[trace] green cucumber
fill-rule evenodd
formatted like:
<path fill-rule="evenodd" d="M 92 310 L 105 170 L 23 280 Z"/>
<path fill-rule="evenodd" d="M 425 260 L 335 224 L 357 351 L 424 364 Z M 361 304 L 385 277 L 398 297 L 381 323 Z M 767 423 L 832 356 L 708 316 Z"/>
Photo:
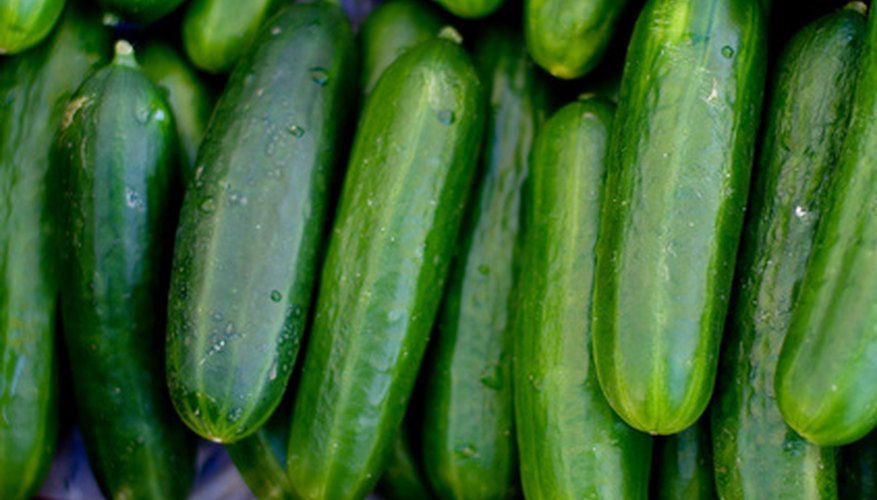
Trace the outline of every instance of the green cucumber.
<path fill-rule="evenodd" d="M 469 19 L 475 19 L 485 17 L 497 11 L 503 4 L 505 0 L 434 0 L 449 12 L 458 17 Z"/>
<path fill-rule="evenodd" d="M 709 418 L 704 417 L 699 422 L 678 434 L 657 439 L 653 474 L 654 498 L 665 500 L 708 500 L 716 498 L 712 456 L 710 450 Z"/>
<path fill-rule="evenodd" d="M 189 58 L 196 67 L 211 73 L 225 73 L 232 70 L 271 13 L 274 6 L 278 5 L 278 0 L 249 0 L 241 2 L 240 0 L 193 0 L 186 10 L 182 26 L 183 45 Z"/>
<path fill-rule="evenodd" d="M 212 93 L 201 78 L 178 54 L 174 48 L 164 42 L 148 42 L 138 53 L 138 59 L 144 73 L 164 90 L 174 114 L 179 140 L 179 166 L 184 180 L 187 184 L 194 176 L 197 151 L 210 117 L 215 99 Z"/>
<path fill-rule="evenodd" d="M 535 131 L 545 118 L 546 88 L 528 57 L 522 40 L 511 30 L 489 27 L 476 45 L 474 61 L 491 95 L 483 157 L 481 161 L 482 177 L 476 188 L 461 235 L 460 256 L 454 265 L 425 370 L 424 421 L 422 426 L 424 467 L 433 489 L 440 498 L 503 498 L 512 486 L 516 470 L 517 454 L 514 435 L 514 416 L 511 371 L 513 292 L 518 276 L 521 242 L 521 187 L 528 171 L 528 156 Z"/>
<path fill-rule="evenodd" d="M 825 210 L 818 227 L 810 258 L 792 314 L 790 326 L 780 354 L 775 383 L 778 404 L 783 417 L 793 429 L 813 443 L 824 446 L 843 445 L 864 437 L 877 423 L 877 328 L 877 220 L 873 215 L 873 204 L 877 194 L 877 44 L 877 16 L 872 14 L 869 18 L 865 45 L 862 53 L 851 118 L 830 188 L 824 201 Z"/>
<path fill-rule="evenodd" d="M 0 55 L 16 54 L 34 46 L 46 38 L 60 17 L 65 4 L 65 0 L 0 0 Z"/>
<path fill-rule="evenodd" d="M 818 222 L 825 208 L 823 200 L 847 130 L 861 46 L 865 36 L 865 16 L 849 7 L 811 23 L 790 40 L 778 60 L 759 161 L 738 262 L 739 271 L 730 309 L 719 379 L 712 407 L 713 436 L 717 487 L 721 498 L 837 498 L 834 450 L 812 446 L 788 427 L 777 407 L 774 385 L 776 364 L 815 237 Z"/>
<path fill-rule="evenodd" d="M 841 448 L 840 452 L 838 472 L 838 488 L 839 498 L 846 499 L 872 499 L 877 498 L 877 432 L 872 432 L 863 439 Z"/>
<path fill-rule="evenodd" d="M 605 154 L 615 107 L 607 101 L 594 99 L 575 102 L 562 108 L 541 127 L 532 150 L 531 173 L 527 183 L 525 244 L 519 286 L 519 308 L 514 347 L 514 389 L 517 438 L 520 454 L 520 474 L 526 499 L 606 498 L 647 498 L 652 438 L 633 429 L 615 415 L 602 394 L 592 361 L 590 309 L 595 268 L 595 252 L 606 171 Z"/>
<path fill-rule="evenodd" d="M 430 489 L 410 444 L 411 438 L 408 434 L 405 422 L 403 422 L 398 431 L 396 436 L 388 465 L 382 474 L 376 489 L 382 496 L 391 500 L 428 500 L 435 497 Z"/>
<path fill-rule="evenodd" d="M 0 213 L 0 331 L 0 487 L 0 498 L 12 500 L 30 498 L 40 484 L 53 457 L 59 424 L 58 363 L 55 339 L 58 284 L 57 248 L 58 212 L 53 205 L 58 193 L 49 187 L 53 184 L 50 156 L 67 101 L 88 73 L 105 62 L 110 43 L 109 34 L 95 17 L 68 6 L 54 34 L 33 50 L 0 63 L 0 203 L 4 208 Z"/>
<path fill-rule="evenodd" d="M 226 445 L 227 451 L 236 468 L 255 497 L 261 500 L 277 500 L 294 498 L 293 491 L 286 474 L 286 447 L 288 440 L 292 398 L 286 396 L 281 404 L 264 425 L 251 435 L 239 441 Z"/>
<path fill-rule="evenodd" d="M 406 52 L 384 72 L 367 101 L 356 134 L 322 277 L 317 310 L 294 408 L 288 455 L 288 474 L 299 498 L 360 498 L 373 488 L 386 464 L 414 384 L 436 314 L 474 172 L 474 166 L 483 129 L 483 91 L 469 57 L 458 43 L 438 37 Z M 446 37 L 460 36 L 448 29 Z"/>
<path fill-rule="evenodd" d="M 639 17 L 628 50 L 620 92 L 621 98 L 610 145 L 606 203 L 603 210 L 593 315 L 595 360 L 602 389 L 614 410 L 632 427 L 654 434 L 674 434 L 694 424 L 707 407 L 714 386 L 720 340 L 725 319 L 747 195 L 764 82 L 767 43 L 765 18 L 758 0 L 650 0 Z"/>
<path fill-rule="evenodd" d="M 350 25 L 339 7 L 323 2 L 287 6 L 267 23 L 233 73 L 211 119 L 199 153 L 195 175 L 186 192 L 178 229 L 170 296 L 167 355 L 168 378 L 174 404 L 184 421 L 201 436 L 226 444 L 241 439 L 261 426 L 280 403 L 296 358 L 310 305 L 329 206 L 329 192 L 340 150 L 344 122 L 355 83 L 355 53 Z"/>
<path fill-rule="evenodd" d="M 571 79 L 580 77 L 591 71 L 600 61 L 609 45 L 619 20 L 627 5 L 628 0 L 524 0 L 524 31 L 528 49 L 534 60 L 547 71 L 558 78 Z"/>
<path fill-rule="evenodd" d="M 165 16 L 178 7 L 184 0 L 97 0 L 99 4 L 111 17 L 106 19 L 109 21 L 115 21 L 114 16 L 128 21 L 145 24 L 153 22 Z"/>
<path fill-rule="evenodd" d="M 61 296 L 65 331 L 80 425 L 90 462 L 103 492 L 109 497 L 183 498 L 191 487 L 194 469 L 194 450 L 169 401 L 161 360 L 164 299 L 165 244 L 169 237 L 170 193 L 176 144 L 173 115 L 161 91 L 137 68 L 131 46 L 120 40 L 113 63 L 97 71 L 86 80 L 67 105 L 59 136 L 58 173 L 64 183 L 62 211 L 65 215 Z"/>
<path fill-rule="evenodd" d="M 370 94 L 384 70 L 404 52 L 420 43 L 435 37 L 442 26 L 442 19 L 428 4 L 415 0 L 391 0 L 377 7 L 367 18 L 361 29 L 360 40 L 362 47 L 362 72 L 361 83 L 364 97 Z"/>

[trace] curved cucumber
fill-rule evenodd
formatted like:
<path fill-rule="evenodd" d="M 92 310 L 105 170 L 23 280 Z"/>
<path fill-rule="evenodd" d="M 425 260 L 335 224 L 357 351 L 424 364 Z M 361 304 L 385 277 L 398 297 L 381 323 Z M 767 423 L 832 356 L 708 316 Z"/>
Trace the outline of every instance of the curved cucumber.
<path fill-rule="evenodd" d="M 652 438 L 630 428 L 613 413 L 600 389 L 592 362 L 590 309 L 595 268 L 595 251 L 606 170 L 605 156 L 614 107 L 603 99 L 574 102 L 561 109 L 541 128 L 533 148 L 526 217 L 527 231 L 519 286 L 520 294 L 518 325 L 514 343 L 515 360 L 514 375 L 517 438 L 520 451 L 520 471 L 525 497 L 531 499 L 591 498 L 647 498 Z"/>
<path fill-rule="evenodd" d="M 68 6 L 55 32 L 42 44 L 27 53 L 0 63 L 0 146 L 0 227 L 0 396 L 0 498 L 13 500 L 31 497 L 41 482 L 53 457 L 58 429 L 58 384 L 55 318 L 57 307 L 58 281 L 57 250 L 58 212 L 53 205 L 57 195 L 50 187 L 55 177 L 50 166 L 50 155 L 66 103 L 89 71 L 103 63 L 109 48 L 109 33 L 100 26 L 99 19 Z"/>
<path fill-rule="evenodd" d="M 723 329 L 747 195 L 764 81 L 767 42 L 765 20 L 758 0 L 651 0 L 640 15 L 628 51 L 610 150 L 606 201 L 599 244 L 594 304 L 595 360 L 602 388 L 614 410 L 634 428 L 655 434 L 673 434 L 693 425 L 706 408 L 714 386 L 721 333 Z"/>
<path fill-rule="evenodd" d="M 168 14 L 181 4 L 184 0 L 97 0 L 101 7 L 109 13 L 125 20 L 140 23 L 149 23 L 155 21 Z"/>
<path fill-rule="evenodd" d="M 483 96 L 478 77 L 464 49 L 454 42 L 439 38 L 406 52 L 388 68 L 367 101 L 358 128 L 325 265 L 314 324 L 294 409 L 288 456 L 288 474 L 298 496 L 308 498 L 360 498 L 370 491 L 384 467 L 407 405 L 438 308 L 465 203 L 470 190 L 483 126 Z"/>
<path fill-rule="evenodd" d="M 412 449 L 406 427 L 404 422 L 398 431 L 387 467 L 382 474 L 377 487 L 379 493 L 390 500 L 428 500 L 434 498 L 432 491 L 430 490 Z"/>
<path fill-rule="evenodd" d="M 708 500 L 716 498 L 712 456 L 710 452 L 710 435 L 708 419 L 704 418 L 693 426 L 677 434 L 661 438 L 657 440 L 653 474 L 654 498 L 661 500 Z"/>
<path fill-rule="evenodd" d="M 336 166 L 344 119 L 354 83 L 354 49 L 350 25 L 339 7 L 323 2 L 287 6 L 267 23 L 237 67 L 217 105 L 200 150 L 195 175 L 185 195 L 175 250 L 170 297 L 167 357 L 167 369 L 172 398 L 181 417 L 197 433 L 209 439 L 226 443 L 241 439 L 261 426 L 280 403 L 296 358 L 317 272 L 317 263 L 327 221 L 329 188 Z"/>
<path fill-rule="evenodd" d="M 620 17 L 628 3 L 628 0 L 524 0 L 524 31 L 528 49 L 534 60 L 547 71 L 558 78 L 571 79 L 580 77 L 591 71 L 601 60 L 612 38 Z"/>
<path fill-rule="evenodd" d="M 872 432 L 863 439 L 841 448 L 840 452 L 838 474 L 838 488 L 839 498 L 846 499 L 870 499 L 877 498 L 877 432 Z"/>
<path fill-rule="evenodd" d="M 65 4 L 65 0 L 0 0 L 0 55 L 16 54 L 34 46 L 47 37 L 53 27 L 61 15 Z"/>
<path fill-rule="evenodd" d="M 860 439 L 877 425 L 877 328 L 877 219 L 873 215 L 873 201 L 877 195 L 877 46 L 877 15 L 869 16 L 867 35 L 859 70 L 851 119 L 830 188 L 824 201 L 825 211 L 818 228 L 810 259 L 791 318 L 791 324 L 780 355 L 775 384 L 780 411 L 790 426 L 810 441 L 823 446 L 837 446 Z"/>
<path fill-rule="evenodd" d="M 723 498 L 836 498 L 835 450 L 816 448 L 794 433 L 784 421 L 775 400 L 774 377 L 778 358 L 824 207 L 825 188 L 830 184 L 849 120 L 860 51 L 865 35 L 865 16 L 853 9 L 844 9 L 811 23 L 790 40 L 777 63 L 777 73 L 768 110 L 760 162 L 751 197 L 750 209 L 741 246 L 740 267 L 728 323 L 722 366 L 712 410 L 717 490 Z"/>
<path fill-rule="evenodd" d="M 458 17 L 469 19 L 475 19 L 485 17 L 497 11 L 503 4 L 505 0 L 434 0 L 448 11 Z"/>
<path fill-rule="evenodd" d="M 242 477 L 256 498 L 264 500 L 294 499 L 293 491 L 286 474 L 285 466 L 292 398 L 286 397 L 281 404 L 264 425 L 251 435 L 239 441 L 226 445 L 227 452 Z"/>
<path fill-rule="evenodd" d="M 168 400 L 161 360 L 161 318 L 164 314 L 163 270 L 166 259 L 163 250 L 168 237 L 169 196 L 176 142 L 172 113 L 160 90 L 137 67 L 129 44 L 118 42 L 114 62 L 88 78 L 68 103 L 59 138 L 59 174 L 64 180 L 65 243 L 61 291 L 64 323 L 80 425 L 92 468 L 106 496 L 123 497 L 136 493 L 141 498 L 182 498 L 188 493 L 193 479 L 194 453 L 183 425 L 178 421 Z"/>

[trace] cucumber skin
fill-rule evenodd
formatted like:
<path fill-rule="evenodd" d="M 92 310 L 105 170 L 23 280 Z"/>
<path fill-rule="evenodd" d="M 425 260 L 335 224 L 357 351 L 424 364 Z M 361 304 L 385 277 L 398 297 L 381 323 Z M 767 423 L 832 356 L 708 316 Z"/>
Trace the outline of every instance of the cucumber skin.
<path fill-rule="evenodd" d="M 609 45 L 619 20 L 627 5 L 629 0 L 524 0 L 524 31 L 528 49 L 534 60 L 547 71 L 558 78 L 571 79 L 580 77 L 588 73 L 597 66 Z"/>
<path fill-rule="evenodd" d="M 661 438 L 656 444 L 657 447 L 654 476 L 653 480 L 655 485 L 654 497 L 661 500 L 708 500 L 717 498 L 714 479 L 713 462 L 710 447 L 710 431 L 708 418 L 704 418 L 699 422 L 678 434 Z"/>
<path fill-rule="evenodd" d="M 838 477 L 838 486 L 839 498 L 848 499 L 870 499 L 877 498 L 877 432 L 872 432 L 863 439 L 845 446 L 840 449 Z"/>
<path fill-rule="evenodd" d="M 63 180 L 64 239 L 61 293 L 64 325 L 80 424 L 90 463 L 104 494 L 114 498 L 136 494 L 145 498 L 184 498 L 192 484 L 194 469 L 194 448 L 168 400 L 162 368 L 160 327 L 164 309 L 165 242 L 170 237 L 166 222 L 170 215 L 170 192 L 176 143 L 173 115 L 160 90 L 134 66 L 133 55 L 118 55 L 114 62 L 91 75 L 74 95 L 66 109 L 58 141 L 58 173 Z"/>
<path fill-rule="evenodd" d="M 877 226 L 872 219 L 872 202 L 877 194 L 877 45 L 877 15 L 869 15 L 866 43 L 863 49 L 851 118 L 832 184 L 825 198 L 826 210 L 817 230 L 816 237 L 799 296 L 792 313 L 791 324 L 780 355 L 775 384 L 780 411 L 792 428 L 813 443 L 824 446 L 838 446 L 860 439 L 877 424 L 877 350 L 877 292 L 877 254 L 873 251 L 877 243 Z"/>
<path fill-rule="evenodd" d="M 415 381 L 437 310 L 472 180 L 483 127 L 483 89 L 464 49 L 445 39 L 432 40 L 406 52 L 386 70 L 364 108 L 355 139 L 322 277 L 316 315 L 294 408 L 288 456 L 288 473 L 298 496 L 340 499 L 362 497 L 372 489 L 386 463 Z"/>
<path fill-rule="evenodd" d="M 778 61 L 771 102 L 767 110 L 766 127 L 738 262 L 739 272 L 731 306 L 718 384 L 712 407 L 713 434 L 717 488 L 722 498 L 837 498 L 835 451 L 811 445 L 789 428 L 780 414 L 773 385 L 777 362 L 815 236 L 817 224 L 826 207 L 823 202 L 849 121 L 860 50 L 865 34 L 865 16 L 846 8 L 811 23 L 790 40 Z"/>
<path fill-rule="evenodd" d="M 0 0 L 0 56 L 18 54 L 36 45 L 47 37 L 60 17 L 64 8 L 65 0 Z"/>
<path fill-rule="evenodd" d="M 184 0 L 97 0 L 100 5 L 103 9 L 128 21 L 146 24 L 153 22 L 168 14 L 179 6 Z"/>
<path fill-rule="evenodd" d="M 241 476 L 255 497 L 261 500 L 278 500 L 295 498 L 285 470 L 286 458 L 286 446 L 288 442 L 289 426 L 291 415 L 292 398 L 287 394 L 281 404 L 264 425 L 248 437 L 225 446 L 230 457 Z"/>
<path fill-rule="evenodd" d="M 608 101 L 592 100 L 568 104 L 547 121 L 538 133 L 531 155 L 531 173 L 526 185 L 526 238 L 519 288 L 519 309 L 514 346 L 514 377 L 517 438 L 520 455 L 520 474 L 526 499 L 588 498 L 647 498 L 652 438 L 629 427 L 612 412 L 599 387 L 590 352 L 590 321 L 586 309 L 590 307 L 594 270 L 595 251 L 606 168 L 605 157 L 614 108 Z"/>
<path fill-rule="evenodd" d="M 455 16 L 466 19 L 477 19 L 485 17 L 495 12 L 504 4 L 505 0 L 434 0 L 446 10 Z"/>
<path fill-rule="evenodd" d="M 109 33 L 102 29 L 96 17 L 68 7 L 55 33 L 31 51 L 0 63 L 0 175 L 0 198 L 5 209 L 0 216 L 0 279 L 4 290 L 0 295 L 0 417 L 15 425 L 0 424 L 0 498 L 15 500 L 31 497 L 40 485 L 53 458 L 59 426 L 56 327 L 58 284 L 57 248 L 59 221 L 54 205 L 58 193 L 53 181 L 50 156 L 67 101 L 89 71 L 105 62 L 109 47 Z"/>
<path fill-rule="evenodd" d="M 167 356 L 168 379 L 175 408 L 189 427 L 206 438 L 225 443 L 237 441 L 261 427 L 281 401 L 295 360 L 310 305 L 329 208 L 329 191 L 338 157 L 343 121 L 355 81 L 354 47 L 348 21 L 338 6 L 322 2 L 290 6 L 269 21 L 254 42 L 253 51 L 240 62 L 217 105 L 200 150 L 195 176 L 185 195 L 175 251 L 170 298 Z"/>
<path fill-rule="evenodd" d="M 626 96 L 620 103 L 610 146 L 607 192 L 598 251 L 594 309 L 594 347 L 598 378 L 611 406 L 632 427 L 654 434 L 674 434 L 692 425 L 705 410 L 714 386 L 721 332 L 723 328 L 748 189 L 764 81 L 766 57 L 765 19 L 756 0 L 651 0 L 640 15 L 628 51 L 620 95 Z"/>

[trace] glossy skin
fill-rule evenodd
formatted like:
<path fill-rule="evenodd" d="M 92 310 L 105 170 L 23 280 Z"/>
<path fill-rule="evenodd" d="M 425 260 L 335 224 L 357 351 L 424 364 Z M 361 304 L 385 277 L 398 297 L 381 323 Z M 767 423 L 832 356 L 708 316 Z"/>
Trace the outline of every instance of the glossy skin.
<path fill-rule="evenodd" d="M 184 0 L 97 0 L 100 6 L 106 11 L 122 18 L 128 21 L 139 23 L 150 23 L 155 21 L 168 14 L 181 4 Z"/>
<path fill-rule="evenodd" d="M 277 500 L 294 498 L 292 488 L 287 478 L 285 469 L 286 457 L 286 447 L 288 440 L 292 398 L 287 396 L 263 427 L 246 438 L 226 446 L 229 455 L 253 495 L 260 500 Z"/>
<path fill-rule="evenodd" d="M 434 0 L 449 12 L 458 17 L 466 19 L 476 19 L 488 16 L 498 10 L 503 4 L 505 0 Z"/>
<path fill-rule="evenodd" d="M 60 17 L 65 4 L 65 0 L 0 0 L 0 55 L 11 55 L 19 53 L 34 46 L 47 37 L 53 27 Z"/>
<path fill-rule="evenodd" d="M 526 238 L 520 280 L 518 328 L 514 337 L 514 374 L 517 438 L 520 455 L 520 475 L 526 499 L 611 498 L 628 499 L 647 498 L 652 438 L 631 428 L 613 413 L 601 392 L 590 354 L 591 324 L 589 317 L 595 268 L 595 252 L 606 169 L 605 156 L 614 107 L 603 99 L 574 102 L 561 109 L 540 129 L 532 153 L 531 175 L 527 187 Z"/>
<path fill-rule="evenodd" d="M 483 126 L 484 93 L 467 53 L 456 43 L 439 37 L 407 52 L 388 68 L 366 104 L 357 131 L 322 278 L 316 314 L 294 410 L 289 447 L 288 474 L 299 498 L 361 498 L 372 489 L 386 464 L 414 384 L 439 305 L 474 172 Z"/>
<path fill-rule="evenodd" d="M 522 185 L 528 173 L 528 157 L 535 130 L 545 119 L 545 88 L 520 39 L 512 30 L 492 28 L 480 38 L 475 49 L 475 62 L 485 83 L 491 90 L 484 153 L 481 163 L 482 177 L 477 185 L 460 239 L 460 255 L 454 265 L 424 376 L 426 383 L 424 422 L 422 428 L 424 466 L 434 490 L 440 498 L 475 499 L 504 498 L 512 486 L 517 460 L 514 432 L 514 417 L 511 368 L 513 293 L 518 277 L 522 239 L 521 210 Z"/>
<path fill-rule="evenodd" d="M 28 53 L 0 63 L 0 94 L 6 97 L 0 106 L 0 201 L 0 276 L 3 290 L 0 294 L 0 472 L 0 498 L 9 499 L 29 498 L 40 484 L 53 457 L 58 429 L 58 389 L 55 326 L 58 288 L 57 243 L 58 222 L 52 203 L 58 198 L 51 181 L 50 153 L 68 100 L 89 71 L 102 64 L 109 52 L 109 33 L 101 28 L 97 18 L 69 7 L 56 32 L 47 41 Z"/>
<path fill-rule="evenodd" d="M 716 477 L 719 494 L 728 499 L 761 498 L 837 498 L 834 450 L 820 448 L 807 442 L 788 427 L 778 409 L 774 384 L 777 362 L 812 247 L 818 223 L 825 209 L 824 198 L 834 173 L 849 120 L 860 51 L 865 35 L 865 16 L 853 10 L 845 9 L 822 18 L 805 27 L 791 40 L 778 60 L 765 132 L 739 258 L 739 272 L 730 310 L 719 380 L 712 408 Z"/>
<path fill-rule="evenodd" d="M 872 432 L 863 439 L 845 446 L 840 449 L 838 476 L 838 486 L 839 498 L 848 499 L 862 499 L 877 498 L 877 432 Z"/>
<path fill-rule="evenodd" d="M 877 197 L 877 73 L 877 16 L 871 15 L 855 94 L 851 120 L 834 176 L 834 182 L 827 194 L 825 204 L 826 209 L 818 228 L 811 256 L 792 315 L 790 328 L 781 351 L 775 384 L 780 411 L 790 426 L 810 441 L 823 446 L 837 446 L 860 439 L 877 424 L 877 331 L 877 254 L 877 220 L 873 215 L 873 202 Z"/>
<path fill-rule="evenodd" d="M 311 301 L 329 210 L 329 189 L 336 170 L 344 123 L 353 89 L 355 65 L 353 39 L 348 22 L 339 8 L 322 2 L 290 6 L 266 23 L 253 45 L 254 49 L 239 64 L 218 103 L 200 149 L 195 176 L 185 194 L 175 250 L 170 297 L 167 356 L 168 379 L 174 404 L 185 423 L 203 437 L 223 443 L 238 441 L 261 426 L 280 403 L 298 351 Z"/>
<path fill-rule="evenodd" d="M 91 466 L 104 493 L 111 498 L 127 498 L 135 493 L 142 498 L 182 498 L 188 493 L 193 479 L 194 447 L 169 402 L 161 360 L 165 289 L 162 276 L 169 257 L 165 251 L 168 232 L 170 178 L 176 145 L 173 116 L 160 90 L 140 72 L 126 43 L 119 42 L 114 63 L 89 76 L 68 104 L 59 136 L 59 174 L 64 181 L 63 206 L 65 225 L 61 290 L 64 325 L 80 424 Z"/>
<path fill-rule="evenodd" d="M 620 92 L 621 98 L 610 146 L 606 201 L 598 250 L 598 265 L 593 314 L 595 359 L 602 388 L 614 410 L 633 427 L 654 434 L 672 434 L 691 426 L 705 410 L 713 389 L 724 322 L 747 195 L 764 80 L 766 48 L 765 20 L 756 0 L 651 0 L 642 12 L 630 44 Z"/>
<path fill-rule="evenodd" d="M 709 422 L 708 418 L 704 418 L 693 426 L 677 434 L 661 438 L 657 441 L 653 472 L 654 498 L 661 500 L 709 500 L 717 498 L 714 479 L 712 454 L 711 454 Z"/>
<path fill-rule="evenodd" d="M 619 19 L 629 0 L 524 0 L 524 31 L 528 49 L 534 60 L 547 71 L 558 78 L 571 79 L 582 77 L 598 65 L 613 36 Z"/>

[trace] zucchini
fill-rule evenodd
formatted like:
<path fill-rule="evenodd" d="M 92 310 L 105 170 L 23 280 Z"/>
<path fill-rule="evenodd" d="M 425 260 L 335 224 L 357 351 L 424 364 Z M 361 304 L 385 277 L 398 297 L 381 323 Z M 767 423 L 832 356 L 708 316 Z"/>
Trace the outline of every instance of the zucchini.
<path fill-rule="evenodd" d="M 167 358 L 168 379 L 174 404 L 186 424 L 203 437 L 222 443 L 235 442 L 258 429 L 280 403 L 296 358 L 310 304 L 329 207 L 330 188 L 339 154 L 345 115 L 349 108 L 355 65 L 353 38 L 349 24 L 340 7 L 323 2 L 287 6 L 267 23 L 233 73 L 211 119 L 199 153 L 195 175 L 185 195 L 178 229 L 170 295 Z"/>
<path fill-rule="evenodd" d="M 869 19 L 865 44 L 858 74 L 851 117 L 831 185 L 824 201 L 825 211 L 818 227 L 810 258 L 792 314 L 789 330 L 780 354 L 775 384 L 780 412 L 793 429 L 813 443 L 824 446 L 844 445 L 864 437 L 877 423 L 877 331 L 877 241 L 877 222 L 872 213 L 873 201 L 877 195 L 877 92 L 877 16 L 872 14 Z"/>
<path fill-rule="evenodd" d="M 460 239 L 461 255 L 454 264 L 425 370 L 424 421 L 421 429 L 425 470 L 435 492 L 441 498 L 503 498 L 512 486 L 517 460 L 514 432 L 514 415 L 511 373 L 513 290 L 518 278 L 521 241 L 521 187 L 528 171 L 528 156 L 535 131 L 544 120 L 547 97 L 544 83 L 530 61 L 521 39 L 510 30 L 490 26 L 476 44 L 474 60 L 485 84 L 491 90 L 481 178 L 475 190 Z"/>
<path fill-rule="evenodd" d="M 872 499 L 877 498 L 877 432 L 872 432 L 863 439 L 845 446 L 840 449 L 838 477 L 838 488 L 839 498 L 846 499 Z"/>
<path fill-rule="evenodd" d="M 288 441 L 292 397 L 285 397 L 277 409 L 263 426 L 246 438 L 225 446 L 230 457 L 241 476 L 256 498 L 264 500 L 294 499 L 292 488 L 287 478 L 285 469 L 286 459 L 286 445 Z"/>
<path fill-rule="evenodd" d="M 650 0 L 639 17 L 629 46 L 620 92 L 621 98 L 610 145 L 607 190 L 598 253 L 594 306 L 594 340 L 595 360 L 600 383 L 612 408 L 632 427 L 654 434 L 674 434 L 694 424 L 707 407 L 714 385 L 720 344 L 746 201 L 763 89 L 767 46 L 765 17 L 757 0 Z"/>
<path fill-rule="evenodd" d="M 849 120 L 861 46 L 865 35 L 865 16 L 848 7 L 809 24 L 790 40 L 778 60 L 751 200 L 738 262 L 739 272 L 731 304 L 719 380 L 712 408 L 712 419 L 717 489 L 722 498 L 837 498 L 834 451 L 809 444 L 788 427 L 777 407 L 774 383 L 776 365 L 822 213 L 826 188 L 831 182 Z"/>
<path fill-rule="evenodd" d="M 653 465 L 653 497 L 662 500 L 708 500 L 716 498 L 712 457 L 710 447 L 709 419 L 705 417 L 693 426 L 677 434 L 659 438 L 656 444 L 657 448 Z"/>
<path fill-rule="evenodd" d="M 600 98 L 570 103 L 549 119 L 541 128 L 533 145 L 531 171 L 526 187 L 525 242 L 519 286 L 519 307 L 514 346 L 514 390 L 517 437 L 520 455 L 520 474 L 526 499 L 595 498 L 647 498 L 652 438 L 631 428 L 613 413 L 601 391 L 592 362 L 590 309 L 595 268 L 595 251 L 606 172 L 605 155 L 615 106 Z"/>
<path fill-rule="evenodd" d="M 524 0 L 524 30 L 528 50 L 537 64 L 556 77 L 566 79 L 578 78 L 590 72 L 601 60 L 616 30 L 618 22 L 628 3 L 628 0 Z"/>
<path fill-rule="evenodd" d="M 65 0 L 0 0 L 0 55 L 9 55 L 19 53 L 36 45 L 47 37 L 61 15 L 65 4 Z"/>
<path fill-rule="evenodd" d="M 194 469 L 194 449 L 182 424 L 177 419 L 168 398 L 162 369 L 160 332 L 164 310 L 165 243 L 170 235 L 170 184 L 176 145 L 173 115 L 160 90 L 137 67 L 130 44 L 120 40 L 113 63 L 92 74 L 75 93 L 66 109 L 58 140 L 59 173 L 64 183 L 62 212 L 65 216 L 61 296 L 65 331 L 80 425 L 90 462 L 103 492 L 109 497 L 178 498 L 183 498 L 191 487 Z"/>
<path fill-rule="evenodd" d="M 311 498 L 360 498 L 372 489 L 386 464 L 414 384 L 438 307 L 469 190 L 483 128 L 483 91 L 469 57 L 458 43 L 438 37 L 406 52 L 385 71 L 365 105 L 357 132 L 323 271 L 316 314 L 294 407 L 288 455 L 288 472 L 297 496 Z M 445 35 L 460 37 L 449 28 Z"/>
<path fill-rule="evenodd" d="M 178 7 L 184 0 L 97 0 L 99 4 L 109 15 L 106 20 L 112 24 L 119 18 L 132 22 L 145 24 L 153 22 L 165 16 Z"/>
<path fill-rule="evenodd" d="M 382 474 L 377 486 L 377 491 L 384 497 L 390 500 L 428 500 L 436 497 L 430 489 L 410 443 L 411 439 L 407 431 L 407 427 L 404 421 L 398 431 L 396 436 L 388 465 Z"/>
<path fill-rule="evenodd" d="M 503 4 L 505 0 L 434 0 L 449 12 L 458 17 L 469 19 L 475 19 L 485 17 L 497 11 Z"/>
<path fill-rule="evenodd" d="M 59 426 L 58 353 L 55 340 L 58 285 L 57 247 L 59 224 L 50 154 L 66 103 L 88 72 L 105 61 L 109 46 L 109 33 L 102 29 L 97 18 L 69 6 L 55 32 L 44 42 L 28 52 L 0 62 L 0 164 L 0 245 L 0 371 L 0 498 L 12 500 L 30 498 L 40 485 L 53 458 Z"/>

